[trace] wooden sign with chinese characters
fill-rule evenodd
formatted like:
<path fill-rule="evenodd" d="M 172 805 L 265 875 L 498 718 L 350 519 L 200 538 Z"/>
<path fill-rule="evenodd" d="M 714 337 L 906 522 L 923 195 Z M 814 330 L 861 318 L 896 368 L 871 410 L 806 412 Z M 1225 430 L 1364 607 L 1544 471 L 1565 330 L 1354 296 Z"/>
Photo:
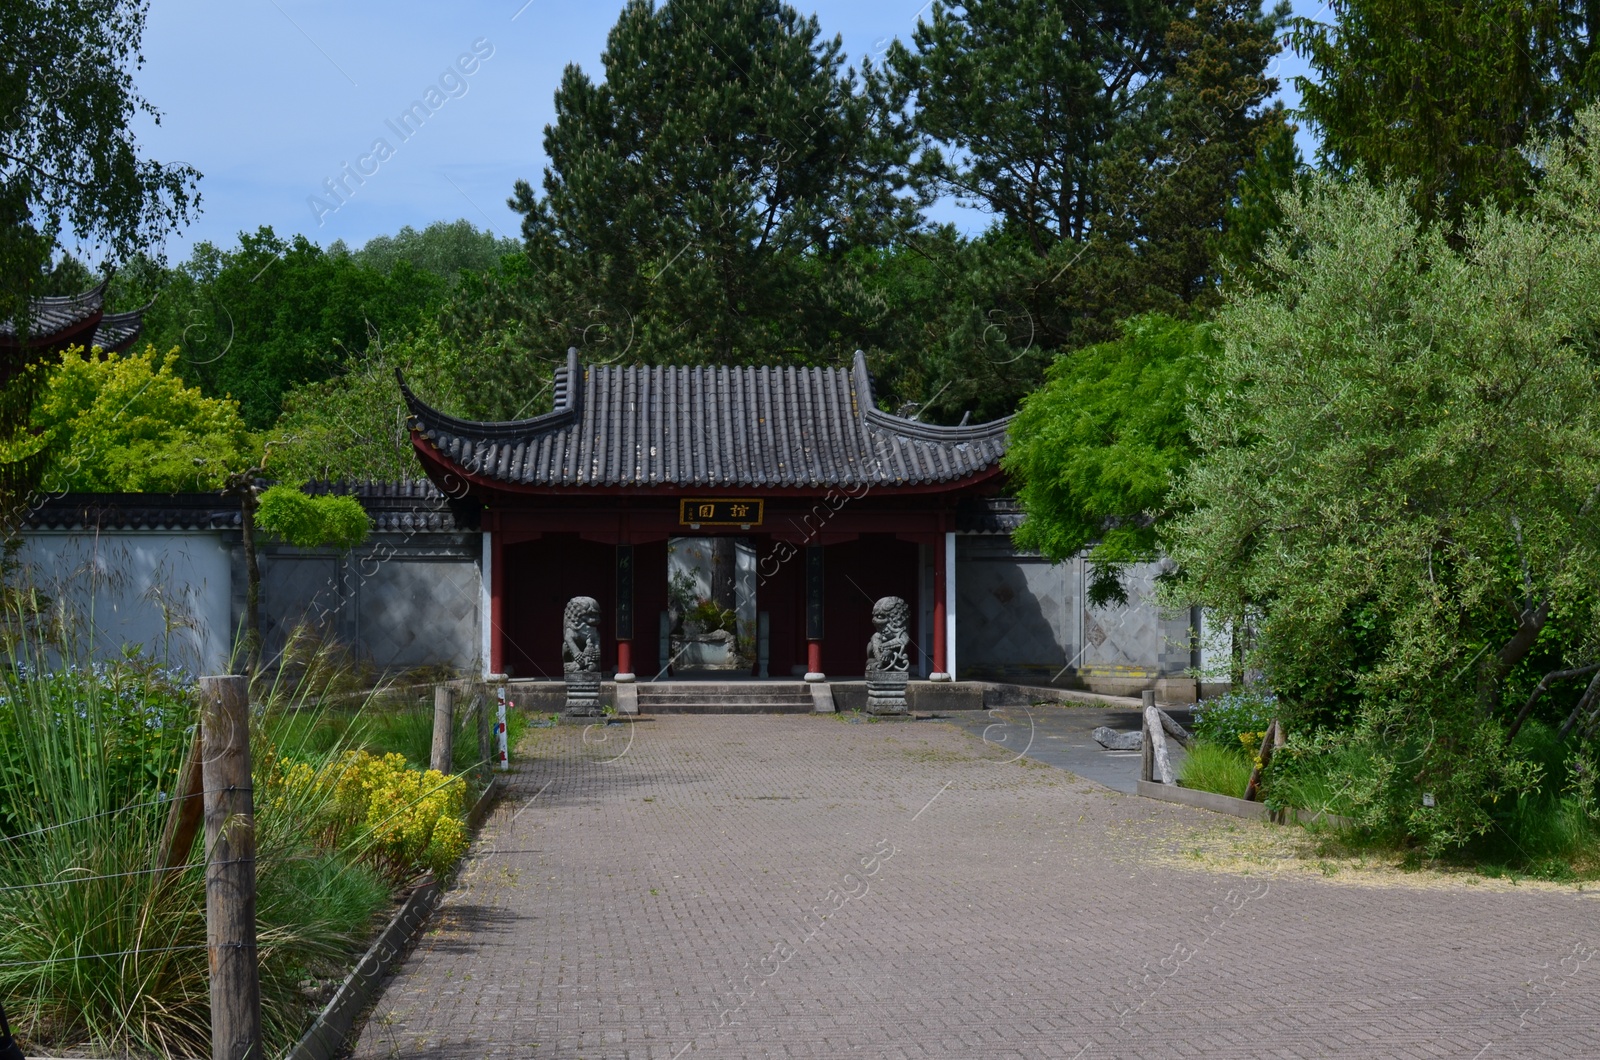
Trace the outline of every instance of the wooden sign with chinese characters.
<path fill-rule="evenodd" d="M 682 498 L 680 502 L 680 525 L 712 525 L 749 527 L 760 525 L 763 519 L 763 499 L 698 499 Z"/>
<path fill-rule="evenodd" d="M 616 615 L 614 635 L 618 640 L 631 640 L 634 635 L 634 553 L 632 544 L 621 544 L 616 547 Z"/>

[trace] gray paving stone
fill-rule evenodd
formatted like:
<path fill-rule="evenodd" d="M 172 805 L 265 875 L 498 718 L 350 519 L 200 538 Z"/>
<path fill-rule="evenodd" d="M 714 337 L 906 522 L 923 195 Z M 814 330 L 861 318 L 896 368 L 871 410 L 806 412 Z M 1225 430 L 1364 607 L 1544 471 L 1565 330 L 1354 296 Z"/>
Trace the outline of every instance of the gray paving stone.
<path fill-rule="evenodd" d="M 1250 877 L 1186 870 L 1145 855 L 1168 844 L 1172 828 L 1218 821 L 1202 811 L 1122 796 L 939 723 L 847 724 L 830 716 L 676 716 L 609 727 L 604 740 L 575 727 L 540 730 L 429 931 L 387 987 L 353 1052 L 357 1058 L 416 1057 L 815 1057 L 1094 1058 L 1117 1057 L 1600 1057 L 1600 954 L 1599 906 L 1572 891 L 1366 886 L 1296 877 Z"/>

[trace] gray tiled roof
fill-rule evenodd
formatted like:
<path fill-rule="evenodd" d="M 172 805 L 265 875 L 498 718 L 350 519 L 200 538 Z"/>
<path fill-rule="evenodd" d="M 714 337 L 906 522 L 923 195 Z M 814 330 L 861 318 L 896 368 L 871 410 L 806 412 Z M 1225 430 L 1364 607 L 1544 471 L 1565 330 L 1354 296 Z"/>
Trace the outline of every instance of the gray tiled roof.
<path fill-rule="evenodd" d="M 29 318 L 30 344 L 37 344 L 40 340 L 66 332 L 99 318 L 103 308 L 104 297 L 110 277 L 83 294 L 68 296 L 50 296 L 31 299 L 29 303 Z M 14 320 L 0 320 L 0 338 L 15 341 L 17 334 Z"/>
<path fill-rule="evenodd" d="M 107 351 L 125 352 L 136 340 L 142 329 L 142 318 L 149 305 L 139 309 L 121 313 L 103 315 L 98 324 L 91 345 Z"/>
<path fill-rule="evenodd" d="M 36 530 L 191 530 L 236 529 L 241 521 L 238 501 L 213 493 L 70 493 L 51 496 L 38 501 L 23 518 L 24 527 Z"/>
<path fill-rule="evenodd" d="M 956 513 L 956 531 L 964 533 L 989 534 L 1011 534 L 1019 528 L 1023 521 L 1025 513 L 1019 502 L 1012 496 L 972 498 L 962 501 Z"/>
<path fill-rule="evenodd" d="M 24 527 L 35 530 L 237 530 L 242 522 L 238 500 L 219 492 L 189 493 L 67 493 L 47 497 L 36 502 L 23 518 Z M 342 494 L 357 496 L 369 515 L 376 533 L 449 533 L 477 530 L 475 520 L 459 518 L 446 497 L 427 479 L 398 482 L 310 483 L 304 488 L 313 495 Z"/>
<path fill-rule="evenodd" d="M 509 484 L 532 486 L 664 486 L 794 488 L 867 485 L 916 486 L 955 482 L 993 470 L 1006 448 L 1009 419 L 962 427 L 931 426 L 882 412 L 875 407 L 864 356 L 858 352 L 851 368 L 695 367 L 580 365 L 575 351 L 569 351 L 567 368 L 556 371 L 556 410 L 530 419 L 497 423 L 470 422 L 445 415 L 424 404 L 401 382 L 414 430 L 448 461 L 473 474 Z"/>

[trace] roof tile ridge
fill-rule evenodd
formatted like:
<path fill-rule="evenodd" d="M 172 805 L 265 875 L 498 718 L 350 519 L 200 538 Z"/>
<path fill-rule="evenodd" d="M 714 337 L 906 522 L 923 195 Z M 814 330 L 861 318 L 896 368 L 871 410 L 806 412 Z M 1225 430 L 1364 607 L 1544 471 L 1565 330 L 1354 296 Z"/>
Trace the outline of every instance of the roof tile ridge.
<path fill-rule="evenodd" d="M 844 446 L 847 430 L 846 421 L 850 414 L 843 404 L 854 405 L 854 395 L 849 372 L 840 367 L 827 366 L 819 373 L 818 378 L 823 417 L 827 432 L 827 445 L 821 453 L 823 478 L 830 485 L 840 484 L 848 477 L 848 459 L 840 461 L 840 451 Z"/>
<path fill-rule="evenodd" d="M 884 412 L 874 407 L 863 408 L 863 419 L 875 426 L 890 430 L 905 436 L 931 442 L 952 444 L 962 442 L 980 441 L 1006 435 L 1015 414 L 980 423 L 954 426 L 931 424 Z"/>
<path fill-rule="evenodd" d="M 780 479 L 774 466 L 775 455 L 780 451 L 774 428 L 773 373 L 772 366 L 764 364 L 759 367 L 755 382 L 756 444 L 762 458 L 762 465 L 755 481 L 762 486 L 775 486 L 780 484 Z"/>
<path fill-rule="evenodd" d="M 735 483 L 735 471 L 739 464 L 736 436 L 736 412 L 733 397 L 733 377 L 738 369 L 725 364 L 719 367 L 714 393 L 718 428 L 717 467 L 719 481 L 725 485 Z"/>

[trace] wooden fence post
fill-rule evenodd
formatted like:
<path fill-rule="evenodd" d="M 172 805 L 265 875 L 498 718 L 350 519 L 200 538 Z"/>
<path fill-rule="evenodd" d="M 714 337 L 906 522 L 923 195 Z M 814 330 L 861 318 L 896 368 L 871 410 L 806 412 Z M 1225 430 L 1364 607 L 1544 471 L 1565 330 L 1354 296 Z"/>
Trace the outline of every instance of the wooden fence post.
<path fill-rule="evenodd" d="M 507 715 L 508 702 L 506 696 L 506 687 L 501 685 L 498 692 L 496 720 L 495 728 L 496 738 L 496 771 L 509 771 Z"/>
<path fill-rule="evenodd" d="M 213 1060 L 265 1060 L 261 1039 L 261 1015 L 255 922 L 256 902 L 255 842 L 249 735 L 248 679 L 241 676 L 201 677 L 203 754 L 202 774 L 206 854 L 206 902 Z"/>
<path fill-rule="evenodd" d="M 480 750 L 479 759 L 485 780 L 491 777 L 496 767 L 497 756 L 494 751 L 492 735 L 493 728 L 490 718 L 490 696 L 498 686 L 498 698 L 504 698 L 504 682 L 508 680 L 508 676 L 504 674 L 490 674 L 483 689 L 483 693 L 479 698 L 478 727 Z"/>
<path fill-rule="evenodd" d="M 448 775 L 453 773 L 453 713 L 454 691 L 449 685 L 441 684 L 434 688 L 434 713 L 430 768 Z"/>

